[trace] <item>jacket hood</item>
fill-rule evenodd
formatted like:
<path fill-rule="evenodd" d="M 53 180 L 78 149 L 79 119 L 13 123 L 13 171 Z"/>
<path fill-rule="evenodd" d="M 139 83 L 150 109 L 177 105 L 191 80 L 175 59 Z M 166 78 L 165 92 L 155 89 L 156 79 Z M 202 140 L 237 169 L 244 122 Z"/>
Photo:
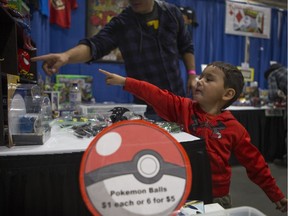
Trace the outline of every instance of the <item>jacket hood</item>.
<path fill-rule="evenodd" d="M 228 121 L 236 119 L 235 118 L 229 110 L 226 109 L 224 110 L 214 118 L 213 119 L 212 121 L 219 121 L 223 122 Z M 195 104 L 197 104 L 196 106 L 198 110 L 202 115 L 199 116 L 202 121 L 206 121 L 208 119 L 205 119 L 207 115 L 210 115 L 203 110 L 202 109 L 198 103 Z"/>

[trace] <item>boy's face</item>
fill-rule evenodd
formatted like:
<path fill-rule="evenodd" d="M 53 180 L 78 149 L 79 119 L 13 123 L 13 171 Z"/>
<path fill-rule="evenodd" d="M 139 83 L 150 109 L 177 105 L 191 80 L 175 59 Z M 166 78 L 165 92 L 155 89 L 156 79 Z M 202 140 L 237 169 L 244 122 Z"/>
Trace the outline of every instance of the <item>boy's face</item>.
<path fill-rule="evenodd" d="M 223 96 L 225 95 L 226 91 L 224 87 L 224 77 L 225 75 L 223 71 L 218 68 L 214 66 L 207 66 L 199 78 L 195 91 L 193 98 L 197 101 L 202 105 L 212 107 L 210 106 L 214 106 L 222 101 Z"/>
<path fill-rule="evenodd" d="M 135 13 L 144 14 L 152 12 L 154 3 L 154 0 L 129 0 L 129 3 L 132 8 L 132 9 Z"/>

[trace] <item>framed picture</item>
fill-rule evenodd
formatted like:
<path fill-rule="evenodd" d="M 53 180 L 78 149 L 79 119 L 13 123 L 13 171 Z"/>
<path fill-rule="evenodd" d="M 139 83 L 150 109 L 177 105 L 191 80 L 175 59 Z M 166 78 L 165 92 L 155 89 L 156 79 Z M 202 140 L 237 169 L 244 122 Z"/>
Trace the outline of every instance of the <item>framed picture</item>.
<path fill-rule="evenodd" d="M 254 68 L 249 68 L 251 67 L 247 68 L 244 68 L 240 66 L 238 66 L 238 69 L 242 72 L 244 79 L 245 82 L 253 82 L 254 80 Z"/>
<path fill-rule="evenodd" d="M 256 6 L 247 4 L 231 2 L 232 1 L 226 1 L 226 10 L 225 29 L 225 33 L 230 34 L 245 36 L 255 37 L 268 39 L 270 38 L 271 16 L 271 9 L 269 8 Z"/>
<path fill-rule="evenodd" d="M 86 37 L 90 37 L 98 33 L 113 17 L 117 15 L 128 5 L 128 1 L 126 0 L 89 0 L 87 1 L 86 24 Z M 110 61 L 123 62 L 122 56 L 120 51 L 118 50 L 120 49 L 115 49 L 107 55 L 103 57 L 100 61 Z"/>

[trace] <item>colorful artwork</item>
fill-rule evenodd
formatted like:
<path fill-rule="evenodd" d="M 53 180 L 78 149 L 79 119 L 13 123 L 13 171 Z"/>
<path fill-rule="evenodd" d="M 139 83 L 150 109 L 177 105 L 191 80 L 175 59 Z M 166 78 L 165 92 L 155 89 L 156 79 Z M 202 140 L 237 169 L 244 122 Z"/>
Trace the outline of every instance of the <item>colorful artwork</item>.
<path fill-rule="evenodd" d="M 271 9 L 257 6 L 253 6 L 248 4 L 235 3 L 227 1 L 226 6 L 226 20 L 225 33 L 239 35 L 257 37 L 270 39 L 270 31 L 271 13 Z"/>
<path fill-rule="evenodd" d="M 86 37 L 90 37 L 96 34 L 108 23 L 109 23 L 112 18 L 117 15 L 128 5 L 128 1 L 126 0 L 88 0 L 87 3 L 87 11 L 86 32 Z M 116 49 L 109 54 L 103 57 L 102 60 L 111 61 L 123 61 L 121 54 L 119 50 L 120 49 Z"/>

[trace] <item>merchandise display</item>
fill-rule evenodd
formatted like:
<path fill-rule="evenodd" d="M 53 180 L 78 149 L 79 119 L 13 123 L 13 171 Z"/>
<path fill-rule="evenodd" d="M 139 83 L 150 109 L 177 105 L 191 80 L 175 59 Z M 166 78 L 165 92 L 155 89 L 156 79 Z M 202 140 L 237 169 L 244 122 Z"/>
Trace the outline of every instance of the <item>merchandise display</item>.
<path fill-rule="evenodd" d="M 175 123 L 163 121 L 156 121 L 145 118 L 143 108 L 141 105 L 129 104 L 110 104 L 108 111 L 106 105 L 104 109 L 100 107 L 101 112 L 75 114 L 75 112 L 62 112 L 61 116 L 53 120 L 62 128 L 71 128 L 75 136 L 79 138 L 89 137 L 93 137 L 97 135 L 101 131 L 114 123 L 126 120 L 144 120 L 152 124 L 156 125 L 170 133 L 178 133 L 184 131 L 181 127 Z M 134 106 L 140 106 L 140 109 L 135 108 Z M 133 112 L 129 109 L 132 108 Z M 95 111 L 95 104 L 94 109 Z"/>
<path fill-rule="evenodd" d="M 9 1 L 0 1 L 0 24 L 3 31 L 1 31 L 0 50 L 0 58 L 1 66 L 0 71 L 1 77 L 0 100 L 4 103 L 0 107 L 0 111 L 3 115 L 0 124 L 1 131 L 0 134 L 0 145 L 6 145 L 9 143 L 8 132 L 9 131 L 8 127 L 7 88 L 7 84 L 8 76 L 11 75 L 19 76 L 18 83 L 31 83 L 36 84 L 37 74 L 36 64 L 30 62 L 30 57 L 36 56 L 36 47 L 34 41 L 31 40 L 30 9 L 23 0 L 11 0 Z"/>
<path fill-rule="evenodd" d="M 71 86 L 73 83 L 77 83 L 79 89 L 81 93 L 81 101 L 87 103 L 92 102 L 93 95 L 92 92 L 93 77 L 92 76 L 84 75 L 73 75 L 69 74 L 65 75 L 57 74 L 56 77 L 56 81 L 55 86 L 51 86 L 53 87 L 55 91 L 59 91 L 60 93 L 60 104 L 64 104 L 68 102 L 69 102 L 69 90 Z"/>
<path fill-rule="evenodd" d="M 205 213 L 205 210 L 203 201 L 195 200 L 194 201 L 190 201 L 185 203 L 180 209 L 177 215 L 178 216 L 189 216 L 198 214 L 202 214 Z"/>
<path fill-rule="evenodd" d="M 245 106 L 260 107 L 264 106 L 269 105 L 268 96 L 268 90 L 266 89 L 261 89 L 258 87 L 258 83 L 254 81 L 255 82 L 246 82 L 242 93 L 238 99 L 239 100 L 235 101 L 233 105 L 236 106 Z"/>
<path fill-rule="evenodd" d="M 30 73 L 30 57 L 29 53 L 22 49 L 18 49 L 18 71 L 20 75 L 24 77 L 32 76 L 34 75 Z M 34 78 L 33 76 L 32 78 Z"/>
<path fill-rule="evenodd" d="M 8 115 L 9 133 L 10 141 L 9 146 L 11 147 L 14 145 L 40 145 L 45 143 L 50 136 L 51 128 L 49 124 L 52 119 L 52 114 L 50 100 L 48 97 L 42 97 L 39 86 L 31 84 L 18 84 L 16 87 L 15 84 L 8 84 L 8 100 L 10 101 L 8 104 Z"/>
<path fill-rule="evenodd" d="M 104 113 L 109 111 L 116 107 L 124 107 L 128 109 L 130 111 L 140 115 L 144 116 L 145 110 L 146 112 L 147 105 L 141 104 L 115 103 L 92 103 L 88 104 L 81 104 L 80 106 L 80 110 L 83 115 L 86 115 L 98 113 Z"/>
<path fill-rule="evenodd" d="M 60 94 L 59 91 L 44 91 L 43 94 L 48 96 L 50 100 L 51 104 L 51 107 L 52 111 L 55 111 L 59 110 L 59 106 L 60 106 L 59 102 L 60 98 Z"/>
<path fill-rule="evenodd" d="M 81 103 L 82 98 L 80 89 L 79 88 L 77 83 L 75 82 L 74 84 L 73 82 L 69 90 L 69 105 L 71 110 L 78 110 L 79 106 Z"/>

